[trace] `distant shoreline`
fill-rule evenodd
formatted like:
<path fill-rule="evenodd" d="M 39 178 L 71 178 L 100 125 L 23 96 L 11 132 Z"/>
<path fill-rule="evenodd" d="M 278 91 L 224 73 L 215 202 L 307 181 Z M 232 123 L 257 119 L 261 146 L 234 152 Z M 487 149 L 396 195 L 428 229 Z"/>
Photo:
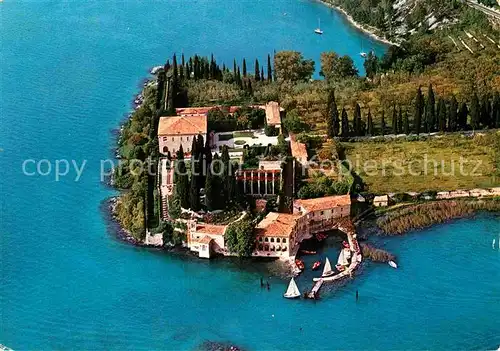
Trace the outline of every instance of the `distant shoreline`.
<path fill-rule="evenodd" d="M 363 25 L 358 22 L 349 14 L 342 8 L 329 2 L 326 0 L 315 0 L 325 5 L 338 11 L 349 21 L 351 25 L 378 41 L 389 45 L 400 46 L 400 44 L 396 42 L 390 40 L 384 37 L 377 35 L 374 31 L 370 29 L 365 25 Z"/>

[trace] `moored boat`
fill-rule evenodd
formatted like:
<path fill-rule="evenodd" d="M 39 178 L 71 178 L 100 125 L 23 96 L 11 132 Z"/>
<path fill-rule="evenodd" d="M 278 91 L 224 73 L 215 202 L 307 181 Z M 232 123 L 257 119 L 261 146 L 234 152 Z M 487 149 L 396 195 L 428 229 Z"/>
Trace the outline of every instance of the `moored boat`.
<path fill-rule="evenodd" d="M 396 269 L 398 268 L 397 264 L 393 261 L 392 260 L 387 263 L 391 266 L 391 267 Z"/>
<path fill-rule="evenodd" d="M 318 269 L 321 265 L 321 261 L 318 261 L 314 262 L 314 263 L 312 267 L 313 272 L 314 271 Z"/>
<path fill-rule="evenodd" d="M 327 277 L 331 276 L 335 273 L 332 269 L 331 264 L 328 258 L 326 258 L 326 259 L 322 275 L 322 277 Z"/>
<path fill-rule="evenodd" d="M 304 270 L 305 266 L 302 260 L 298 259 L 296 259 L 295 262 L 296 265 L 301 271 Z"/>
<path fill-rule="evenodd" d="M 316 251 L 302 250 L 301 249 L 301 253 L 307 255 L 315 255 L 317 252 Z"/>
<path fill-rule="evenodd" d="M 284 295 L 282 295 L 286 298 L 287 298 L 291 299 L 300 297 L 301 294 L 297 286 L 293 277 L 292 277 L 288 286 L 288 288 Z"/>

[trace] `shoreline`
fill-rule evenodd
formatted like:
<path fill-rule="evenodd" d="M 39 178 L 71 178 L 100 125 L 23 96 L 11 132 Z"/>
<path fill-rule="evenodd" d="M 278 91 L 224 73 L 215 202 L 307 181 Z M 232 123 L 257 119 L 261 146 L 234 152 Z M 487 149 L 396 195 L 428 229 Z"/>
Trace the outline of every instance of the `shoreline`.
<path fill-rule="evenodd" d="M 400 46 L 400 43 L 395 42 L 377 34 L 366 26 L 356 21 L 349 13 L 339 6 L 331 3 L 326 0 L 314 0 L 341 13 L 353 27 L 363 32 L 372 38 L 380 42 L 384 43 L 388 45 Z"/>

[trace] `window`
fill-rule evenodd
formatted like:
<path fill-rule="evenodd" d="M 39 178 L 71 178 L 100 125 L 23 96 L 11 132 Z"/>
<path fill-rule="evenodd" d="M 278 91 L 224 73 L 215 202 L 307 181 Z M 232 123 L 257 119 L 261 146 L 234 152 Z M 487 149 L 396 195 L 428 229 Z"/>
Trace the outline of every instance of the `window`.
<path fill-rule="evenodd" d="M 260 237 L 258 238 L 259 242 L 262 242 L 262 237 Z"/>
<path fill-rule="evenodd" d="M 322 217 L 324 215 L 324 211 L 322 211 L 320 213 Z"/>
<path fill-rule="evenodd" d="M 265 241 L 266 242 L 270 241 L 269 240 L 266 236 Z"/>
<path fill-rule="evenodd" d="M 280 238 L 277 238 L 276 241 L 278 243 L 280 243 Z"/>
<path fill-rule="evenodd" d="M 286 238 L 283 238 L 282 243 L 286 243 Z"/>
<path fill-rule="evenodd" d="M 188 137 L 187 135 L 186 140 L 189 141 L 189 136 Z"/>
<path fill-rule="evenodd" d="M 174 141 L 174 137 L 172 137 L 172 141 Z"/>
<path fill-rule="evenodd" d="M 181 135 L 180 140 L 183 141 L 183 137 Z"/>
<path fill-rule="evenodd" d="M 263 249 L 263 245 L 261 244 L 260 245 L 259 243 L 258 248 L 261 252 Z"/>
<path fill-rule="evenodd" d="M 163 153 L 167 153 L 168 152 L 168 148 L 169 147 L 165 146 L 163 148 Z"/>
<path fill-rule="evenodd" d="M 272 238 L 271 237 L 270 242 L 274 243 L 274 238 Z"/>

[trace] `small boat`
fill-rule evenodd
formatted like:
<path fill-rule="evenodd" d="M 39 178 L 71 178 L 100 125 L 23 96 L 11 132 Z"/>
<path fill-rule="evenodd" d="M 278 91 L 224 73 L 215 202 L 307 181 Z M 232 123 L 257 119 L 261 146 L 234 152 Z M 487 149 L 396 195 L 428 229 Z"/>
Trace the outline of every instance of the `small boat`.
<path fill-rule="evenodd" d="M 321 30 L 320 25 L 320 19 L 318 19 L 318 28 L 317 28 L 313 31 L 317 34 L 322 35 L 324 32 Z"/>
<path fill-rule="evenodd" d="M 330 262 L 328 258 L 326 258 L 326 259 L 322 275 L 322 277 L 327 277 L 331 276 L 335 273 L 332 269 Z"/>
<path fill-rule="evenodd" d="M 492 246 L 493 249 L 495 249 L 495 247 L 496 239 L 493 239 Z M 499 244 L 500 246 L 500 243 Z"/>
<path fill-rule="evenodd" d="M 360 55 L 362 58 L 366 58 L 367 57 L 367 53 L 363 52 L 361 52 Z"/>
<path fill-rule="evenodd" d="M 304 270 L 305 266 L 302 260 L 298 259 L 296 259 L 295 262 L 296 265 L 301 271 Z"/>
<path fill-rule="evenodd" d="M 392 260 L 387 263 L 393 268 L 396 269 L 398 268 L 397 264 L 393 261 Z"/>
<path fill-rule="evenodd" d="M 293 277 L 292 277 L 288 286 L 288 288 L 287 290 L 283 296 L 286 298 L 292 299 L 295 298 L 300 297 L 301 294 L 297 286 Z"/>
<path fill-rule="evenodd" d="M 301 250 L 301 253 L 307 255 L 314 255 L 318 252 L 315 251 Z"/>
<path fill-rule="evenodd" d="M 317 261 L 313 264 L 312 269 L 313 271 L 317 270 L 321 265 L 321 261 Z"/>
<path fill-rule="evenodd" d="M 327 237 L 327 235 L 320 233 L 318 234 L 316 234 L 316 239 L 320 242 L 326 239 Z"/>

